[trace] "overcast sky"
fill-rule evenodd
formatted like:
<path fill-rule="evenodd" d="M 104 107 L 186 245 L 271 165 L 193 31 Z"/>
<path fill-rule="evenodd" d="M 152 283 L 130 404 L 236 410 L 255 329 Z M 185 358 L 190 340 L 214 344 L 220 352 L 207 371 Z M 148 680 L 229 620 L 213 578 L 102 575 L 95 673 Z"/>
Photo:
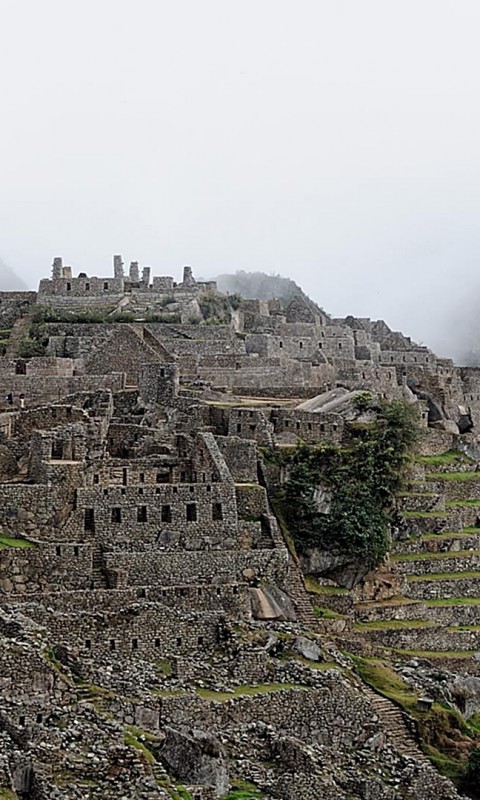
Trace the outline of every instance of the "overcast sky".
<path fill-rule="evenodd" d="M 231 269 L 261 269 L 292 277 L 331 314 L 379 317 L 446 354 L 453 351 L 464 307 L 475 316 L 480 293 L 480 3 L 476 0 L 145 0 L 0 0 L 0 257 L 33 288 L 49 271 L 54 255 L 88 274 L 109 274 L 113 252 L 152 266 L 154 273 L 179 275 L 183 264 L 192 264 L 197 275 L 208 277 Z"/>

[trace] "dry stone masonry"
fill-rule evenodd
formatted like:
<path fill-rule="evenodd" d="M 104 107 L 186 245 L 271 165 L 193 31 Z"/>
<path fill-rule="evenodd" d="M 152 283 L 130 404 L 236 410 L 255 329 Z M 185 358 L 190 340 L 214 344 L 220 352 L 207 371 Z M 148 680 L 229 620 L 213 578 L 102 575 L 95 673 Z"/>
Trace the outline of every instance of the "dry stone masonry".
<path fill-rule="evenodd" d="M 416 722 L 363 683 L 347 650 L 362 658 L 396 651 L 413 686 L 421 679 L 407 673 L 411 651 L 424 660 L 433 655 L 451 677 L 441 699 L 454 703 L 461 686 L 470 713 L 480 710 L 478 679 L 480 568 L 478 434 L 480 419 L 480 371 L 457 367 L 380 322 L 357 318 L 332 319 L 300 291 L 287 305 L 220 295 L 214 282 L 197 282 L 189 266 L 178 283 L 132 261 L 126 274 L 122 257 L 114 256 L 113 276 L 77 275 L 55 257 L 51 277 L 41 280 L 38 293 L 1 293 L 0 434 L 0 798 L 30 800 L 93 798 L 214 800 L 220 798 L 379 800 L 452 800 L 460 795 L 420 751 Z M 335 585 L 319 567 L 315 576 L 315 615 L 298 560 L 271 503 L 271 488 L 286 478 L 281 467 L 263 457 L 298 443 L 347 445 L 354 398 L 365 393 L 418 404 L 423 436 L 408 488 L 398 500 L 399 525 L 394 532 L 390 563 L 350 591 Z M 433 684 L 425 667 L 421 689 L 431 693 Z"/>

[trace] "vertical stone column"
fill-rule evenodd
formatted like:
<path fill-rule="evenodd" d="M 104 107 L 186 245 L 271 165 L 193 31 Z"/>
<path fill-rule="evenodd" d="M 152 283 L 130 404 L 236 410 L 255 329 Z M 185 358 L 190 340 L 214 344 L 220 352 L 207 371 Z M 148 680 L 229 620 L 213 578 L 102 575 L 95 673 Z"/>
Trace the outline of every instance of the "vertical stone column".
<path fill-rule="evenodd" d="M 195 280 L 193 276 L 192 267 L 188 266 L 184 266 L 183 271 L 183 285 L 186 286 L 191 286 L 195 285 Z"/>
<path fill-rule="evenodd" d="M 130 264 L 129 273 L 130 281 L 133 283 L 138 283 L 139 281 L 139 265 L 137 261 L 132 261 Z"/>
<path fill-rule="evenodd" d="M 151 273 L 150 267 L 143 267 L 142 274 L 142 284 L 143 284 L 148 287 L 150 284 L 150 271 Z"/>
<path fill-rule="evenodd" d="M 52 279 L 55 280 L 61 279 L 63 274 L 63 259 L 60 257 L 55 257 L 53 261 L 52 268 Z"/>
<path fill-rule="evenodd" d="M 124 277 L 123 264 L 122 255 L 114 255 L 114 277 L 117 279 L 123 279 Z"/>

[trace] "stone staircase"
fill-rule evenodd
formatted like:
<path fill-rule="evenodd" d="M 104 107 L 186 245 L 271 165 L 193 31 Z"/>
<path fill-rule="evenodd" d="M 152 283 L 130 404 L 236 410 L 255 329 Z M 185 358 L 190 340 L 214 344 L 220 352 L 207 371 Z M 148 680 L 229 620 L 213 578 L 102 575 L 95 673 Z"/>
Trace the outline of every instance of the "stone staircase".
<path fill-rule="evenodd" d="M 388 731 L 388 738 L 390 741 L 401 754 L 414 758 L 418 761 L 430 765 L 430 761 L 421 750 L 416 740 L 415 723 L 391 701 L 384 697 L 377 694 L 371 689 L 366 684 L 363 690 L 368 697 L 372 705 L 377 712 Z"/>
<path fill-rule="evenodd" d="M 22 316 L 13 324 L 6 348 L 6 357 L 13 358 L 17 357 L 18 352 L 18 348 L 22 340 L 28 336 L 31 320 L 30 316 Z"/>
<path fill-rule="evenodd" d="M 104 556 L 102 548 L 95 540 L 92 550 L 92 589 L 105 589 L 109 588 L 107 579 Z"/>
<path fill-rule="evenodd" d="M 289 565 L 288 592 L 294 603 L 298 618 L 301 623 L 311 628 L 316 629 L 318 625 L 305 585 L 303 575 L 299 566 L 296 562 L 291 554 L 289 554 Z"/>

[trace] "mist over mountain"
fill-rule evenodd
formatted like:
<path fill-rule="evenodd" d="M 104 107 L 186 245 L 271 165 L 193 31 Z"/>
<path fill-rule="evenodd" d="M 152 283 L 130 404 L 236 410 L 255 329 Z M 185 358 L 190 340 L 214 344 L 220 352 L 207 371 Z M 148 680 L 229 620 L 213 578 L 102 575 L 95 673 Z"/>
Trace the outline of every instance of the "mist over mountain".
<path fill-rule="evenodd" d="M 302 290 L 294 280 L 275 274 L 270 274 L 260 271 L 248 272 L 240 269 L 234 273 L 217 275 L 215 279 L 221 292 L 230 294 L 237 293 L 243 297 L 249 299 L 269 300 L 279 298 L 287 303 L 295 294 Z"/>
<path fill-rule="evenodd" d="M 23 291 L 27 288 L 24 282 L 0 259 L 0 291 Z"/>

